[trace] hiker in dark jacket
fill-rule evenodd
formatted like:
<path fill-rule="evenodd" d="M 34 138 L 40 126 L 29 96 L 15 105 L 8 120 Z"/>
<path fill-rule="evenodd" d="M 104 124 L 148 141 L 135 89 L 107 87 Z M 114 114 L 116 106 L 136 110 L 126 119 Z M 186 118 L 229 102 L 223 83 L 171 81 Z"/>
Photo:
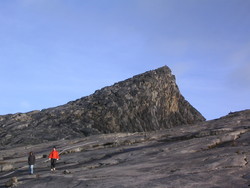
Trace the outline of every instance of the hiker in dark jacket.
<path fill-rule="evenodd" d="M 29 154 L 28 161 L 30 174 L 33 174 L 34 172 L 34 168 L 35 160 L 36 160 L 35 156 L 33 152 L 30 152 Z"/>

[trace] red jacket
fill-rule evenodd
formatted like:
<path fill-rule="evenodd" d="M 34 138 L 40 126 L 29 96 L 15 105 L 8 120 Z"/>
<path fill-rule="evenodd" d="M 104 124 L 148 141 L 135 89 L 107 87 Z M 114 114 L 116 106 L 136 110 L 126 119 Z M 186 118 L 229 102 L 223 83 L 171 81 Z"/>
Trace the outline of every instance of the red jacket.
<path fill-rule="evenodd" d="M 59 159 L 60 158 L 59 155 L 58 151 L 54 150 L 52 150 L 51 153 L 50 153 L 48 158 L 49 158 L 52 159 L 50 158 L 55 159 Z"/>

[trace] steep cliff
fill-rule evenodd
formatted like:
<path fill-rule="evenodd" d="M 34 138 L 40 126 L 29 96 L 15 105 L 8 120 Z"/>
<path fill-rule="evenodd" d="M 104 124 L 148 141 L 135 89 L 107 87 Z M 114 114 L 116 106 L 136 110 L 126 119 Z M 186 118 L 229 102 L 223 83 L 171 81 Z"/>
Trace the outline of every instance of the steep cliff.
<path fill-rule="evenodd" d="M 0 144 L 29 144 L 40 143 L 46 141 L 62 139 L 68 139 L 102 133 L 125 132 L 136 132 L 158 130 L 175 126 L 199 122 L 205 120 L 203 116 L 193 107 L 187 102 L 181 94 L 176 84 L 174 75 L 171 74 L 171 70 L 166 66 L 138 75 L 124 81 L 119 82 L 111 86 L 98 90 L 93 94 L 68 103 L 64 105 L 39 111 L 34 111 L 26 113 L 8 114 L 10 115 L 0 116 L 0 135 L 1 137 Z"/>

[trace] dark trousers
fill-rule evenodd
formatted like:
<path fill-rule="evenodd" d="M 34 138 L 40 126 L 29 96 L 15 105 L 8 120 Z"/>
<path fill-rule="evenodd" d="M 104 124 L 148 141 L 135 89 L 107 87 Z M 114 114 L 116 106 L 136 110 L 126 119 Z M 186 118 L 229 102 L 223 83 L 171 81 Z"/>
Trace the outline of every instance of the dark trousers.
<path fill-rule="evenodd" d="M 57 159 L 51 159 L 51 169 L 55 168 L 56 163 Z"/>

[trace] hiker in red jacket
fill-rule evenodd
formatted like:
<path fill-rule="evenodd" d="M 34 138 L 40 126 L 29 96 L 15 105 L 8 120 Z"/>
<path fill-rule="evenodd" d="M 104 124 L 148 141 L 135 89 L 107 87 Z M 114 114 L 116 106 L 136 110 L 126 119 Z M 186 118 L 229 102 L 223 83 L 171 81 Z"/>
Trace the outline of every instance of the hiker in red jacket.
<path fill-rule="evenodd" d="M 54 145 L 53 149 L 49 155 L 49 159 L 51 159 L 51 171 L 55 171 L 55 169 L 56 161 L 60 159 L 58 151 L 57 151 L 55 146 Z"/>

